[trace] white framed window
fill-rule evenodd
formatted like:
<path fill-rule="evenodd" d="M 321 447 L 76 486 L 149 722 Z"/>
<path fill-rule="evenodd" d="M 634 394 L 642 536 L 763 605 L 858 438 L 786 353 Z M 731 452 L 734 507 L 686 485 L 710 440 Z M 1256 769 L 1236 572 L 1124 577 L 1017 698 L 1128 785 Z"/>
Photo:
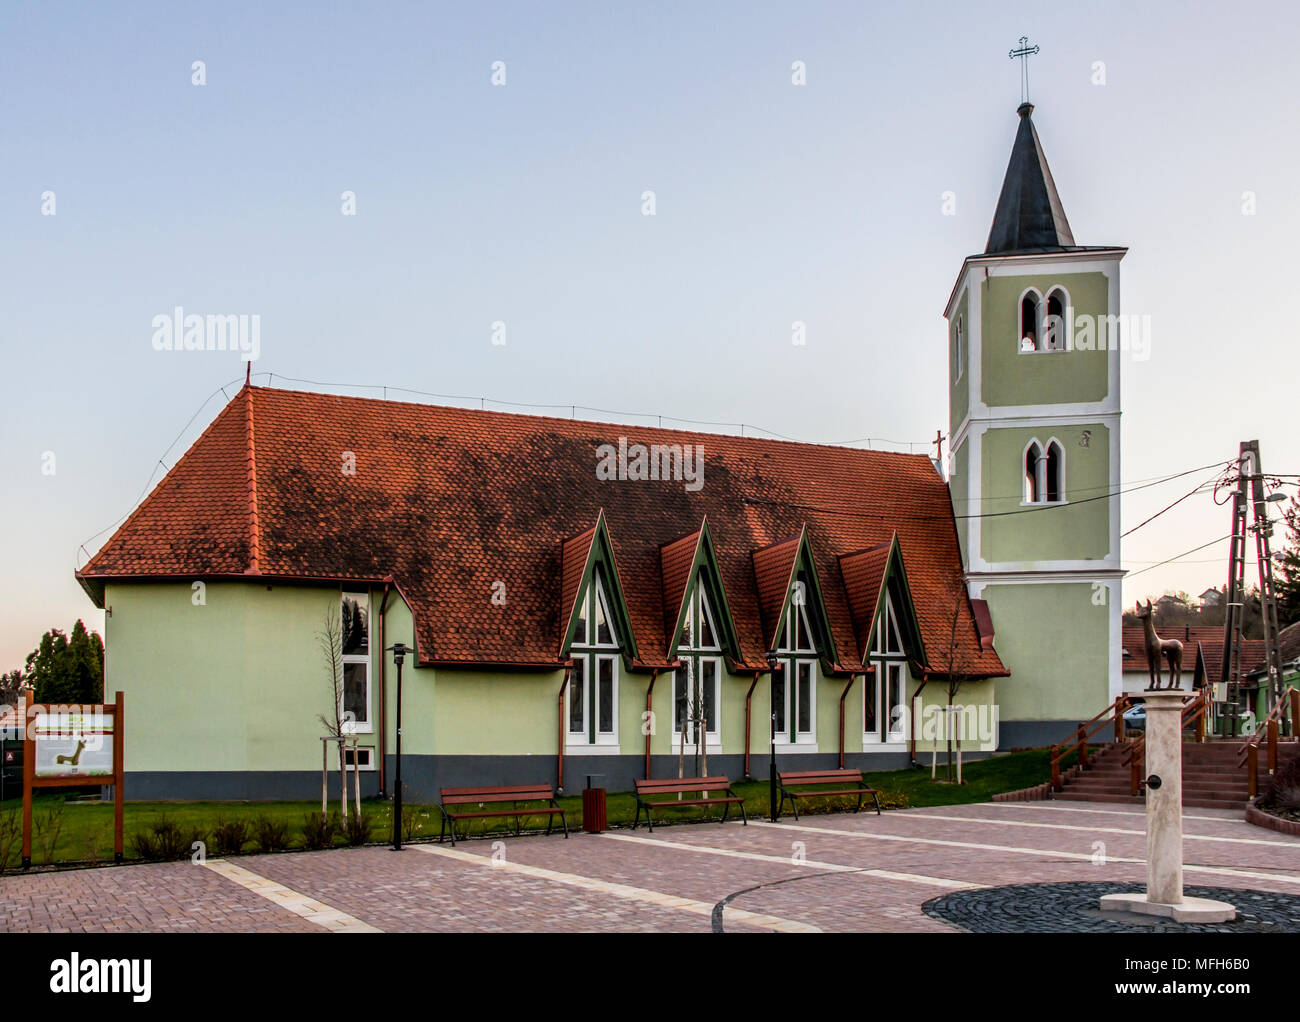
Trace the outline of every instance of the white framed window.
<path fill-rule="evenodd" d="M 673 695 L 673 750 L 680 751 L 685 733 L 685 745 L 688 750 L 699 746 L 700 730 L 702 725 L 704 742 L 710 752 L 721 746 L 721 719 L 723 665 L 716 621 L 706 589 L 697 579 L 688 601 L 683 626 L 676 645 L 675 655 L 683 662 L 682 668 L 674 672 Z"/>
<path fill-rule="evenodd" d="M 955 322 L 954 333 L 954 381 L 960 379 L 963 374 L 965 361 L 964 321 L 962 316 L 958 316 Z"/>
<path fill-rule="evenodd" d="M 358 746 L 355 751 L 356 767 L 363 772 L 376 770 L 374 751 L 372 747 L 366 746 Z M 345 768 L 349 770 L 353 769 L 354 750 L 346 747 L 344 751 Z"/>
<path fill-rule="evenodd" d="M 906 655 L 891 598 L 887 591 L 872 640 L 870 658 L 875 673 L 867 675 L 863 699 L 864 743 L 897 743 L 907 741 L 907 685 L 908 675 Z"/>
<path fill-rule="evenodd" d="M 575 635 L 570 647 L 570 656 L 573 662 L 566 694 L 569 744 L 618 747 L 618 687 L 621 655 L 619 642 L 600 574 L 597 570 L 582 598 Z"/>
<path fill-rule="evenodd" d="M 807 583 L 801 579 L 795 581 L 777 651 L 777 665 L 772 677 L 772 712 L 775 716 L 775 734 L 779 743 L 816 747 L 816 694 L 818 673 L 816 641 L 807 612 Z"/>
<path fill-rule="evenodd" d="M 369 627 L 369 594 L 364 592 L 345 592 L 341 594 L 340 627 L 343 678 L 340 699 L 340 716 L 343 734 L 373 733 L 374 729 L 370 670 Z"/>
<path fill-rule="evenodd" d="M 1023 460 L 1024 504 L 1065 503 L 1064 448 L 1057 439 L 1052 437 L 1044 448 L 1036 438 L 1029 441 L 1024 451 Z"/>

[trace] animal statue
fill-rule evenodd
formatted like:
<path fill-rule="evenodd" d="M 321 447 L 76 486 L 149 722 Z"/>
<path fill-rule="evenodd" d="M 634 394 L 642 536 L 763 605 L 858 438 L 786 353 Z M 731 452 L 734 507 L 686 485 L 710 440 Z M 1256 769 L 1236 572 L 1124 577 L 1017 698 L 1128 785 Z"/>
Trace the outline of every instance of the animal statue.
<path fill-rule="evenodd" d="M 1163 687 L 1170 689 L 1180 688 L 1183 646 L 1179 640 L 1162 640 L 1155 631 L 1152 615 L 1152 603 L 1148 600 L 1144 609 L 1141 603 L 1136 604 L 1136 612 L 1143 625 L 1150 679 L 1148 690 L 1161 690 L 1161 663 L 1162 657 L 1168 664 L 1170 677 L 1168 685 Z"/>

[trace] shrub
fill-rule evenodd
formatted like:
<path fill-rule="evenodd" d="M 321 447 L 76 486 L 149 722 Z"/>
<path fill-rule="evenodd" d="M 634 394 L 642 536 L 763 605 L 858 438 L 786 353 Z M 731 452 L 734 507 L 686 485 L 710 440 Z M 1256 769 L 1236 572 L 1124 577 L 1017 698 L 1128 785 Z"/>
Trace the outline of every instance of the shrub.
<path fill-rule="evenodd" d="M 44 865 L 52 864 L 54 851 L 64 824 L 63 805 L 33 814 L 33 842 L 40 851 Z"/>
<path fill-rule="evenodd" d="M 355 812 L 347 818 L 343 828 L 344 837 L 348 845 L 356 847 L 364 844 L 369 840 L 373 826 L 373 822 L 370 815 L 360 812 Z"/>
<path fill-rule="evenodd" d="M 330 813 L 328 817 L 322 818 L 321 814 L 314 812 L 308 813 L 304 818 L 302 830 L 305 848 L 313 850 L 331 848 L 340 829 L 339 813 L 335 811 Z"/>
<path fill-rule="evenodd" d="M 132 846 L 141 859 L 160 861 L 172 861 L 189 856 L 191 842 L 178 823 L 163 814 L 146 829 L 135 831 L 132 836 Z"/>
<path fill-rule="evenodd" d="M 219 815 L 216 821 L 213 832 L 213 839 L 216 852 L 220 855 L 236 855 L 240 853 L 244 845 L 250 839 L 250 828 L 246 821 L 238 819 L 228 821 Z"/>
<path fill-rule="evenodd" d="M 287 822 L 274 819 L 264 814 L 260 814 L 253 820 L 252 831 L 252 838 L 258 851 L 262 853 L 271 853 L 284 850 L 288 845 L 288 833 L 289 827 Z"/>
<path fill-rule="evenodd" d="M 19 857 L 21 848 L 22 828 L 21 820 L 19 811 L 15 809 L 0 815 L 0 874 L 8 867 L 11 857 L 16 861 Z"/>

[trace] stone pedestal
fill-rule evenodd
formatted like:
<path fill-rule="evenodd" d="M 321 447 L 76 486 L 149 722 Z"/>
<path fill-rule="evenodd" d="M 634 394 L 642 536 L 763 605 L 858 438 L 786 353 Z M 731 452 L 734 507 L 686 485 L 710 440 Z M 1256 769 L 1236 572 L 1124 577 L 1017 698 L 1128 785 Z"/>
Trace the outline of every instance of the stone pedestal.
<path fill-rule="evenodd" d="M 1113 894 L 1102 897 L 1100 906 L 1103 911 L 1123 911 L 1167 917 L 1182 922 L 1226 922 L 1235 918 L 1235 908 L 1228 903 L 1184 897 L 1182 859 L 1182 756 L 1181 713 L 1186 692 L 1177 690 L 1143 691 L 1146 711 L 1145 767 L 1147 775 L 1146 794 L 1146 838 L 1147 890 L 1145 894 Z"/>

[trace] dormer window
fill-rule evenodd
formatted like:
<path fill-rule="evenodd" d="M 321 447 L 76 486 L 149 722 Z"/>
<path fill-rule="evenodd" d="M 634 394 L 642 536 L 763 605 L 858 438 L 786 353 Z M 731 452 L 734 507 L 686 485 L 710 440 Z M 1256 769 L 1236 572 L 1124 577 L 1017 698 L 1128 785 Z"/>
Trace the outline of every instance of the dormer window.
<path fill-rule="evenodd" d="M 573 663 L 567 688 L 569 742 L 617 746 L 617 698 L 620 646 L 613 624 L 601 571 L 596 569 L 583 595 L 570 652 Z"/>
<path fill-rule="evenodd" d="M 723 672 L 722 651 L 716 636 L 715 617 L 706 587 L 699 577 L 689 597 L 682 630 L 675 652 L 683 667 L 674 672 L 674 697 L 673 720 L 674 750 L 680 748 L 684 742 L 686 748 L 697 748 L 702 736 L 710 750 L 721 743 L 720 727 L 721 681 Z"/>
<path fill-rule="evenodd" d="M 1024 503 L 1029 504 L 1064 502 L 1063 474 L 1064 470 L 1064 451 L 1057 439 L 1051 439 L 1045 450 L 1037 440 L 1032 440 L 1026 448 L 1024 456 Z"/>
<path fill-rule="evenodd" d="M 778 740 L 795 744 L 815 744 L 817 658 L 818 652 L 808 613 L 809 590 L 807 580 L 801 577 L 794 582 L 787 609 L 785 622 L 777 647 L 777 663 L 772 680 L 772 711 L 775 716 L 775 732 Z"/>
<path fill-rule="evenodd" d="M 874 670 L 864 686 L 864 740 L 870 742 L 903 742 L 906 738 L 907 699 L 907 660 L 899 629 L 897 616 L 890 593 L 886 592 L 874 632 L 869 656 Z"/>

